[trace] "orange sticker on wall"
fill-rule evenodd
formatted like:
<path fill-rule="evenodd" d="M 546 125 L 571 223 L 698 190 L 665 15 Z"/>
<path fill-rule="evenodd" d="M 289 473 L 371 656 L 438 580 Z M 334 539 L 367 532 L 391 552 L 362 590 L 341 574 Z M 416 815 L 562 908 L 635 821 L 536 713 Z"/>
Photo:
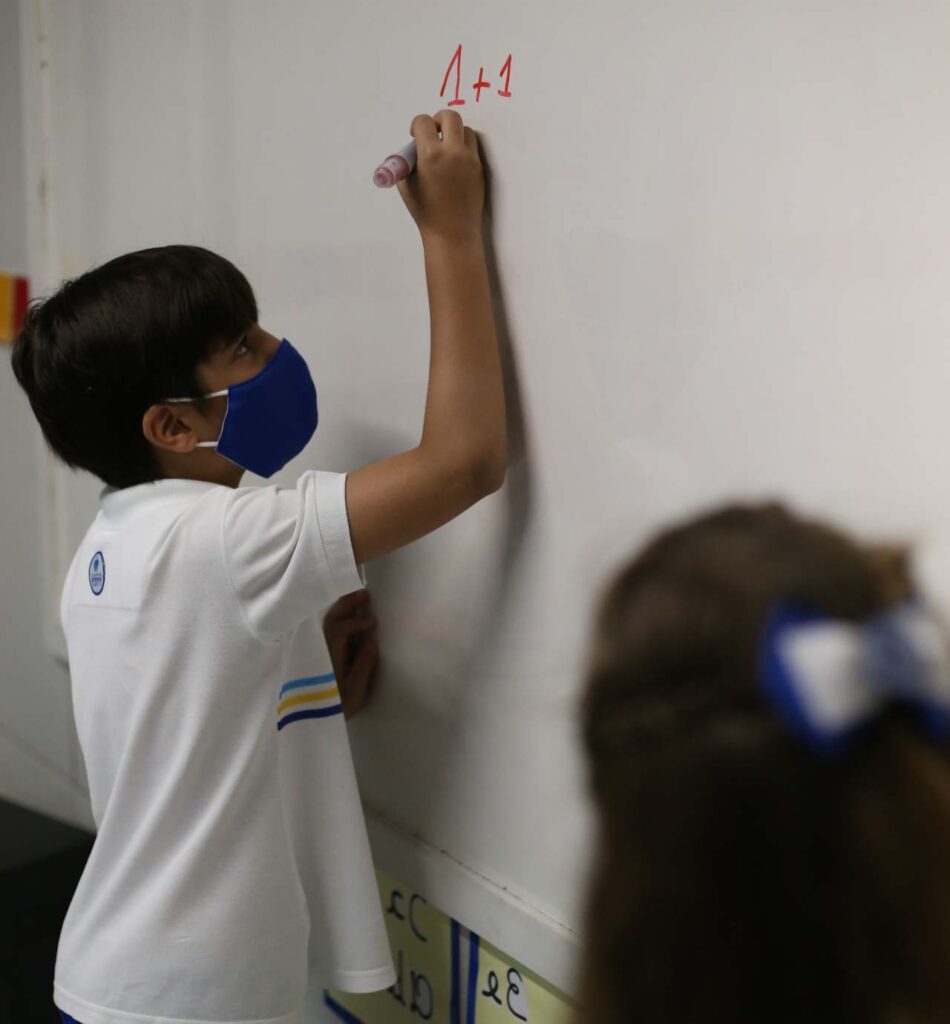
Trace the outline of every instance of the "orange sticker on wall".
<path fill-rule="evenodd" d="M 7 274 L 0 272 L 0 343 L 11 343 L 21 330 L 29 298 L 28 282 L 27 277 Z"/>

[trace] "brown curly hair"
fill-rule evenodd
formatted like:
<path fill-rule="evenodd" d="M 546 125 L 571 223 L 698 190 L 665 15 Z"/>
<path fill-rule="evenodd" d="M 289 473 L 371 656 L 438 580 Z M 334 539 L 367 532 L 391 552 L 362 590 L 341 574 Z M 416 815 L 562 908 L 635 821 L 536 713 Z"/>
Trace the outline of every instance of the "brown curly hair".
<path fill-rule="evenodd" d="M 579 1021 L 588 1024 L 839 1024 L 843 1022 L 950 1021 L 950 762 L 895 709 L 886 711 L 844 758 L 817 757 L 789 733 L 760 695 L 756 669 L 756 646 L 767 612 L 777 600 L 797 600 L 845 620 L 864 620 L 910 593 L 908 558 L 903 548 L 865 546 L 826 525 L 805 520 L 776 505 L 724 508 L 663 533 L 609 581 L 598 604 L 583 707 L 583 734 L 601 833 L 588 895 L 585 954 L 579 993 Z"/>

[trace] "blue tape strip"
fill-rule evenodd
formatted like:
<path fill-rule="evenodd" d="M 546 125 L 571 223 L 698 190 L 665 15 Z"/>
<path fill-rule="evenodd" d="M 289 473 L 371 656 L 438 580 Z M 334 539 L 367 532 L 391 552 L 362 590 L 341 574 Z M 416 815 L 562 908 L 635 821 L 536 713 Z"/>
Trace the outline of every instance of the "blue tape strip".
<path fill-rule="evenodd" d="M 452 980 L 450 1010 L 450 1024 L 461 1024 L 460 1001 L 460 925 L 453 919 L 451 923 L 451 960 Z"/>
<path fill-rule="evenodd" d="M 346 1024 L 364 1024 L 361 1020 L 333 999 L 329 992 L 324 991 L 324 1001 L 328 1008 L 341 1020 Z"/>
<path fill-rule="evenodd" d="M 479 960 L 480 938 L 475 932 L 469 932 L 469 957 L 467 1003 L 467 1024 L 475 1024 L 476 1018 L 476 1008 L 477 988 L 479 969 Z"/>

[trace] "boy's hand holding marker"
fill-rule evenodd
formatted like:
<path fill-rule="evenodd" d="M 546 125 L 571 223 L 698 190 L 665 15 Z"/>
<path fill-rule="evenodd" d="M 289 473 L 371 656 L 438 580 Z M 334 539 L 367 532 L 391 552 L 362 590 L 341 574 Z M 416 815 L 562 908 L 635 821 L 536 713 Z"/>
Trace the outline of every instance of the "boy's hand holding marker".
<path fill-rule="evenodd" d="M 476 135 L 472 129 L 464 126 L 461 117 L 453 111 L 443 110 L 434 117 L 419 115 L 413 120 L 410 131 L 415 141 L 417 153 L 415 172 L 399 182 L 397 187 L 425 242 L 431 240 L 467 242 L 479 238 L 484 197 L 484 182 Z"/>

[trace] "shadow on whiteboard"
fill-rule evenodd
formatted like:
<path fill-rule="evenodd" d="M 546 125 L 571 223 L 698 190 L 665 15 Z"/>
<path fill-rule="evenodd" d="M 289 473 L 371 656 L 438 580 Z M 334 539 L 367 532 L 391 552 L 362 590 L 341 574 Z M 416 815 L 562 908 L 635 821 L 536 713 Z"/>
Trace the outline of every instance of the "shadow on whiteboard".
<path fill-rule="evenodd" d="M 472 683 L 486 674 L 488 661 L 505 623 L 516 612 L 511 606 L 512 583 L 521 568 L 524 544 L 532 517 L 532 482 L 518 373 L 490 223 L 487 219 L 484 238 L 505 387 L 509 446 L 507 478 L 503 488 L 439 530 L 369 566 L 367 575 L 379 624 L 380 668 L 376 698 L 366 713 L 354 722 L 352 733 L 362 789 L 371 802 L 390 806 L 390 787 L 399 785 L 398 779 L 425 780 L 425 791 L 412 794 L 410 820 L 400 820 L 400 825 L 419 835 L 430 835 L 438 817 L 457 813 L 452 794 L 444 791 L 457 776 L 458 738 L 480 692 Z M 394 449 L 392 435 L 355 427 L 348 438 L 351 453 L 368 462 Z"/>

